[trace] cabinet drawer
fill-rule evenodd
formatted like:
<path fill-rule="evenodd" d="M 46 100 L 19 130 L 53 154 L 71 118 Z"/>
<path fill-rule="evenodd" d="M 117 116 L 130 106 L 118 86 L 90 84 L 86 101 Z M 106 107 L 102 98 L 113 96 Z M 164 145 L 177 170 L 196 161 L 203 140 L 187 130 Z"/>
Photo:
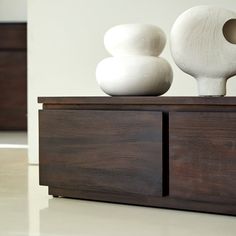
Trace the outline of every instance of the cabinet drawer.
<path fill-rule="evenodd" d="M 169 139 L 170 151 L 170 195 L 179 198 L 208 202 L 212 202 L 230 204 L 236 204 L 236 113 L 228 112 L 171 112 L 169 117 L 170 141 Z"/>
<path fill-rule="evenodd" d="M 153 197 L 158 196 L 162 196 L 162 113 L 153 111 L 121 111 L 89 110 L 42 110 L 39 117 L 40 131 L 40 184 L 47 185 L 58 188 L 76 189 L 84 191 L 101 192 L 113 194 L 118 194 L 127 196 L 132 195 L 149 196 Z"/>

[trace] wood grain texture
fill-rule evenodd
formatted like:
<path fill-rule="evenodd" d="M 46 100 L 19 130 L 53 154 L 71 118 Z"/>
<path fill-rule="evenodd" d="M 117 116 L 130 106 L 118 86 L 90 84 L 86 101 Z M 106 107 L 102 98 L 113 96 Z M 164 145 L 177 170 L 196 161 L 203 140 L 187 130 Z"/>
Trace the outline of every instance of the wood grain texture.
<path fill-rule="evenodd" d="M 0 90 L 0 130 L 27 130 L 27 55 L 25 47 L 26 46 L 26 24 L 17 24 L 11 23 L 7 24 L 0 24 Z M 25 46 L 23 44 L 24 41 Z"/>
<path fill-rule="evenodd" d="M 40 102 L 44 101 L 43 109 L 40 113 L 40 183 L 49 186 L 49 194 L 56 196 L 148 206 L 236 215 L 235 192 L 235 169 L 236 169 L 234 144 L 235 140 L 236 102 L 236 97 L 216 98 L 183 97 L 177 98 L 171 97 L 83 97 L 65 98 L 40 98 Z M 120 127 L 125 127 L 126 136 L 130 138 L 133 132 L 139 132 L 133 139 L 137 144 L 142 141 L 142 145 L 134 148 L 133 143 L 121 142 L 121 133 L 114 133 L 116 125 Z M 157 147 L 153 144 L 151 153 L 149 145 L 153 137 L 157 137 Z M 123 148 L 116 147 L 114 152 L 109 139 L 113 144 L 119 141 Z M 102 160 L 97 172 L 93 172 L 97 165 L 90 163 L 99 163 L 98 159 Z M 197 161 L 193 158 L 197 151 L 201 154 Z M 195 182 L 202 175 L 203 177 L 197 187 Z M 80 154 L 86 157 L 88 152 L 90 156 L 80 161 Z M 130 182 L 122 177 L 131 175 Z M 80 174 L 84 176 L 88 175 L 92 178 L 82 179 Z M 108 170 L 109 166 L 114 170 L 111 175 Z M 99 131 L 98 127 L 104 127 L 104 132 Z M 177 145 L 181 151 L 176 152 L 175 145 Z M 90 114 L 85 117 L 76 114 Z M 158 160 L 162 160 L 162 163 L 153 163 Z M 120 180 L 127 183 L 120 185 Z M 94 144 L 100 148 L 94 149 Z M 122 158 L 125 152 L 127 158 Z M 80 126 L 84 127 L 80 133 Z M 98 150 L 102 150 L 100 157 Z M 121 169 L 121 163 L 125 164 Z M 150 114 L 160 114 L 150 116 Z M 81 172 L 80 164 L 83 168 Z M 149 119 L 144 118 L 148 115 Z M 194 188 L 191 183 L 195 184 Z"/>
<path fill-rule="evenodd" d="M 169 114 L 170 128 L 170 195 L 174 197 L 198 201 L 219 203 L 232 204 L 236 204 L 236 113 L 224 112 L 178 112 Z"/>
<path fill-rule="evenodd" d="M 163 192 L 162 167 L 162 114 L 159 112 L 125 111 L 67 111 L 40 111 L 40 183 L 44 185 L 50 185 L 58 188 L 77 189 L 86 191 L 105 192 L 129 197 L 139 195 L 147 197 L 154 196 L 162 196 Z"/>

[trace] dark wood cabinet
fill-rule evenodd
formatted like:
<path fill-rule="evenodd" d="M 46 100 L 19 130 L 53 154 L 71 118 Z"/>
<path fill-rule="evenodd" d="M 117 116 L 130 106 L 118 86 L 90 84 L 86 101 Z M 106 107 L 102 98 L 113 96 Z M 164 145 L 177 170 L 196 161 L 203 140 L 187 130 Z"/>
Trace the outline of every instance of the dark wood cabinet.
<path fill-rule="evenodd" d="M 236 215 L 236 97 L 217 98 L 189 97 L 73 97 L 49 98 L 39 98 L 39 102 L 43 104 L 43 109 L 39 113 L 39 150 L 40 184 L 49 186 L 49 194 L 57 196 L 151 206 Z"/>
<path fill-rule="evenodd" d="M 26 48 L 27 44 L 26 37 L 26 23 L 0 23 L 0 130 L 27 130 L 27 57 Z"/>
<path fill-rule="evenodd" d="M 123 111 L 67 110 L 63 111 L 57 110 L 40 111 L 41 128 L 40 133 L 41 140 L 40 147 L 40 182 L 47 185 L 61 187 L 66 186 L 71 189 L 89 190 L 107 192 L 127 196 L 135 194 L 139 195 L 162 196 L 162 113 L 153 111 L 149 112 L 141 111 Z"/>
<path fill-rule="evenodd" d="M 197 201 L 213 202 L 221 204 L 227 203 L 236 205 L 236 112 L 171 112 L 169 116 L 170 134 L 170 196 Z"/>

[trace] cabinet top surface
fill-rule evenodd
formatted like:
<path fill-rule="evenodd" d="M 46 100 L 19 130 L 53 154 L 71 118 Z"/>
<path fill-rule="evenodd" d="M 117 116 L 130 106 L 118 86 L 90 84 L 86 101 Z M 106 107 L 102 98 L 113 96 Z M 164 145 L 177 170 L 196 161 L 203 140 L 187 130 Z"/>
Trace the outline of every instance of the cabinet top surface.
<path fill-rule="evenodd" d="M 143 96 L 135 97 L 131 96 L 127 97 L 121 96 L 123 97 L 110 97 L 105 97 L 39 97 L 38 100 L 39 103 L 48 104 L 61 104 L 81 105 L 86 104 L 99 105 L 103 104 L 104 105 L 111 105 L 115 104 L 128 105 L 185 105 L 236 105 L 236 97 L 165 97 Z"/>

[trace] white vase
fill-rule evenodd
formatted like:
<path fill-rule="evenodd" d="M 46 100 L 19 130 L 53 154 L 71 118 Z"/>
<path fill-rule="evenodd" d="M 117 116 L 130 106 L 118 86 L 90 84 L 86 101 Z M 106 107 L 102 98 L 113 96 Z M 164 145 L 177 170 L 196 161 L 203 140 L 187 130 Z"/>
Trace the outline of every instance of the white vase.
<path fill-rule="evenodd" d="M 155 96 L 163 94 L 168 90 L 171 85 L 173 76 L 171 67 L 167 61 L 162 58 L 157 57 L 143 56 L 120 56 L 118 57 L 110 57 L 103 60 L 99 63 L 97 67 L 96 74 L 97 81 L 102 90 L 106 93 L 113 96 L 124 96 L 128 95 L 130 96 L 151 95 L 155 95 Z"/>
<path fill-rule="evenodd" d="M 199 96 L 224 96 L 226 93 L 226 80 L 236 74 L 236 13 L 228 10 L 213 6 L 197 6 L 186 11 L 178 17 L 172 28 L 170 42 L 172 55 L 177 65 L 185 72 L 196 78 L 198 84 Z"/>
<path fill-rule="evenodd" d="M 123 24 L 125 25 L 120 25 L 113 27 L 107 31 L 104 37 L 104 43 L 105 47 L 110 54 L 114 56 L 139 55 L 148 56 L 159 56 L 164 48 L 165 47 L 166 39 L 165 33 L 158 27 L 153 25 L 143 24 Z"/>
<path fill-rule="evenodd" d="M 171 67 L 167 61 L 161 58 L 157 57 L 162 51 L 165 45 L 166 39 L 164 32 L 156 26 L 143 24 L 129 24 L 125 25 L 116 26 L 107 31 L 104 38 L 104 43 L 106 48 L 114 57 L 106 58 L 97 65 L 96 74 L 97 81 L 102 90 L 106 93 L 113 96 L 129 96 L 152 95 L 160 95 L 166 92 L 169 88 L 171 86 L 173 75 Z"/>

